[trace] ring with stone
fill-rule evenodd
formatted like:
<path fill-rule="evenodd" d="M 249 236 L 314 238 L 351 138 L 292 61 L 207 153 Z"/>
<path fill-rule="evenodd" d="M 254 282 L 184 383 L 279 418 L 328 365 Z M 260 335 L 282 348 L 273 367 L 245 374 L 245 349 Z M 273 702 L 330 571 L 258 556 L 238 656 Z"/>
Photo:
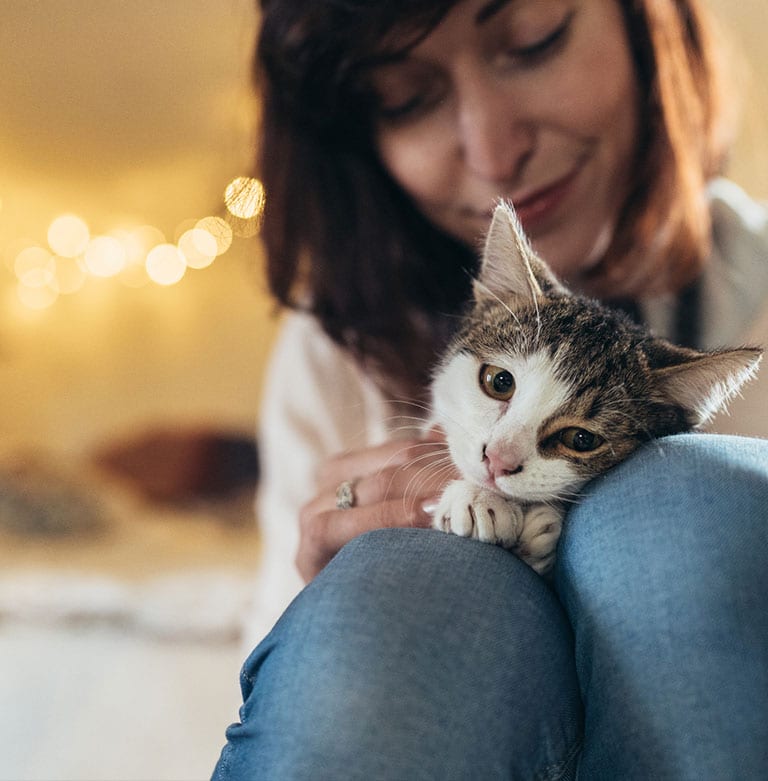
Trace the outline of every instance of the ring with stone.
<path fill-rule="evenodd" d="M 355 506 L 356 500 L 354 489 L 356 481 L 342 481 L 339 485 L 336 491 L 336 507 L 339 509 L 349 509 Z"/>

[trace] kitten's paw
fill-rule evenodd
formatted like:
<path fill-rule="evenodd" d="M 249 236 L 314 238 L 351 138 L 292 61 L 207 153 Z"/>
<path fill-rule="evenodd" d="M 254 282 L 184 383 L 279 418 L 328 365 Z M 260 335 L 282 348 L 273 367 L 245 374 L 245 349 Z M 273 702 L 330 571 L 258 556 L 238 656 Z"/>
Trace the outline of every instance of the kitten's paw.
<path fill-rule="evenodd" d="M 564 513 L 563 509 L 541 504 L 537 504 L 527 508 L 524 513 L 523 527 L 518 539 L 513 547 L 514 552 L 525 562 L 538 573 L 543 574 L 549 571 L 554 563 L 556 547 L 561 533 Z"/>
<path fill-rule="evenodd" d="M 456 480 L 448 485 L 442 495 L 434 515 L 433 526 L 438 529 L 466 537 L 470 537 L 509 548 L 513 547 L 517 541 L 523 524 L 523 512 L 518 504 L 495 492 L 464 480 Z"/>

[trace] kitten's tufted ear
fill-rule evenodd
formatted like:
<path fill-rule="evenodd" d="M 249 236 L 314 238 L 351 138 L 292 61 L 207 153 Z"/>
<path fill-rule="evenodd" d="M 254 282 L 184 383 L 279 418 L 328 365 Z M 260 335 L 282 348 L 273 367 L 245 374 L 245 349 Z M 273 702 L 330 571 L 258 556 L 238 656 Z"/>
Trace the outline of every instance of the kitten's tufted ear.
<path fill-rule="evenodd" d="M 511 295 L 520 296 L 531 301 L 551 291 L 565 292 L 563 288 L 544 261 L 535 254 L 510 203 L 501 200 L 496 207 L 486 239 L 478 277 L 474 283 L 475 300 L 507 298 Z"/>
<path fill-rule="evenodd" d="M 749 347 L 703 352 L 682 348 L 659 340 L 648 356 L 653 370 L 653 375 L 659 389 L 667 401 L 674 403 L 688 411 L 693 427 L 704 424 L 736 395 L 744 384 L 755 376 L 763 352 L 761 348 Z"/>

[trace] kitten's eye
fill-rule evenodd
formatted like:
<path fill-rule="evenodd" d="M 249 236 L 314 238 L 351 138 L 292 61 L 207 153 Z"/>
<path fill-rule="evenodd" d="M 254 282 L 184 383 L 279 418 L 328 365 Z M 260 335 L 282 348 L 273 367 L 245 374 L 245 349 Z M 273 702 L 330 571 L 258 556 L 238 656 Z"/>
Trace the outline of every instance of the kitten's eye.
<path fill-rule="evenodd" d="M 507 370 L 497 366 L 488 364 L 483 364 L 480 370 L 479 379 L 481 388 L 486 394 L 492 398 L 503 401 L 507 401 L 514 395 L 515 389 L 515 381 L 513 375 Z"/>
<path fill-rule="evenodd" d="M 557 436 L 560 442 L 567 448 L 580 453 L 593 451 L 599 447 L 604 441 L 601 437 L 585 429 L 574 427 L 568 427 L 559 432 Z"/>

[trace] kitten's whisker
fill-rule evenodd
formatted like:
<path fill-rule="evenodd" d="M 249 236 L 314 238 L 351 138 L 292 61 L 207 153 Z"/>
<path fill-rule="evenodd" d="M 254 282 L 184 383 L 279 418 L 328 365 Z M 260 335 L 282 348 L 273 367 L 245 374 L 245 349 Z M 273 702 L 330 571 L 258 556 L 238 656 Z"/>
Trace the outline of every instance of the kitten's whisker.
<path fill-rule="evenodd" d="M 412 510 L 415 503 L 422 496 L 435 493 L 434 491 L 424 491 L 422 487 L 429 482 L 436 481 L 443 482 L 444 478 L 453 474 L 455 468 L 451 460 L 447 459 L 445 465 L 437 468 L 425 467 L 410 480 L 403 493 L 403 504 L 404 510 L 407 514 Z"/>
<path fill-rule="evenodd" d="M 541 333 L 541 315 L 538 301 L 538 297 L 534 293 L 533 300 L 535 312 L 537 328 L 535 340 L 535 345 L 538 349 L 540 343 Z"/>
<path fill-rule="evenodd" d="M 440 467 L 436 468 L 432 466 L 425 467 L 412 477 L 409 481 L 403 493 L 404 498 L 412 495 L 417 497 L 425 494 L 424 487 L 428 484 L 441 479 L 445 476 L 453 472 L 453 465 L 450 463 Z M 431 491 L 426 492 L 431 494 Z"/>
<path fill-rule="evenodd" d="M 518 327 L 522 329 L 521 323 L 516 314 L 503 299 L 502 299 L 486 285 L 476 278 L 475 284 L 482 288 L 488 296 L 496 300 L 510 315 L 516 323 Z"/>

